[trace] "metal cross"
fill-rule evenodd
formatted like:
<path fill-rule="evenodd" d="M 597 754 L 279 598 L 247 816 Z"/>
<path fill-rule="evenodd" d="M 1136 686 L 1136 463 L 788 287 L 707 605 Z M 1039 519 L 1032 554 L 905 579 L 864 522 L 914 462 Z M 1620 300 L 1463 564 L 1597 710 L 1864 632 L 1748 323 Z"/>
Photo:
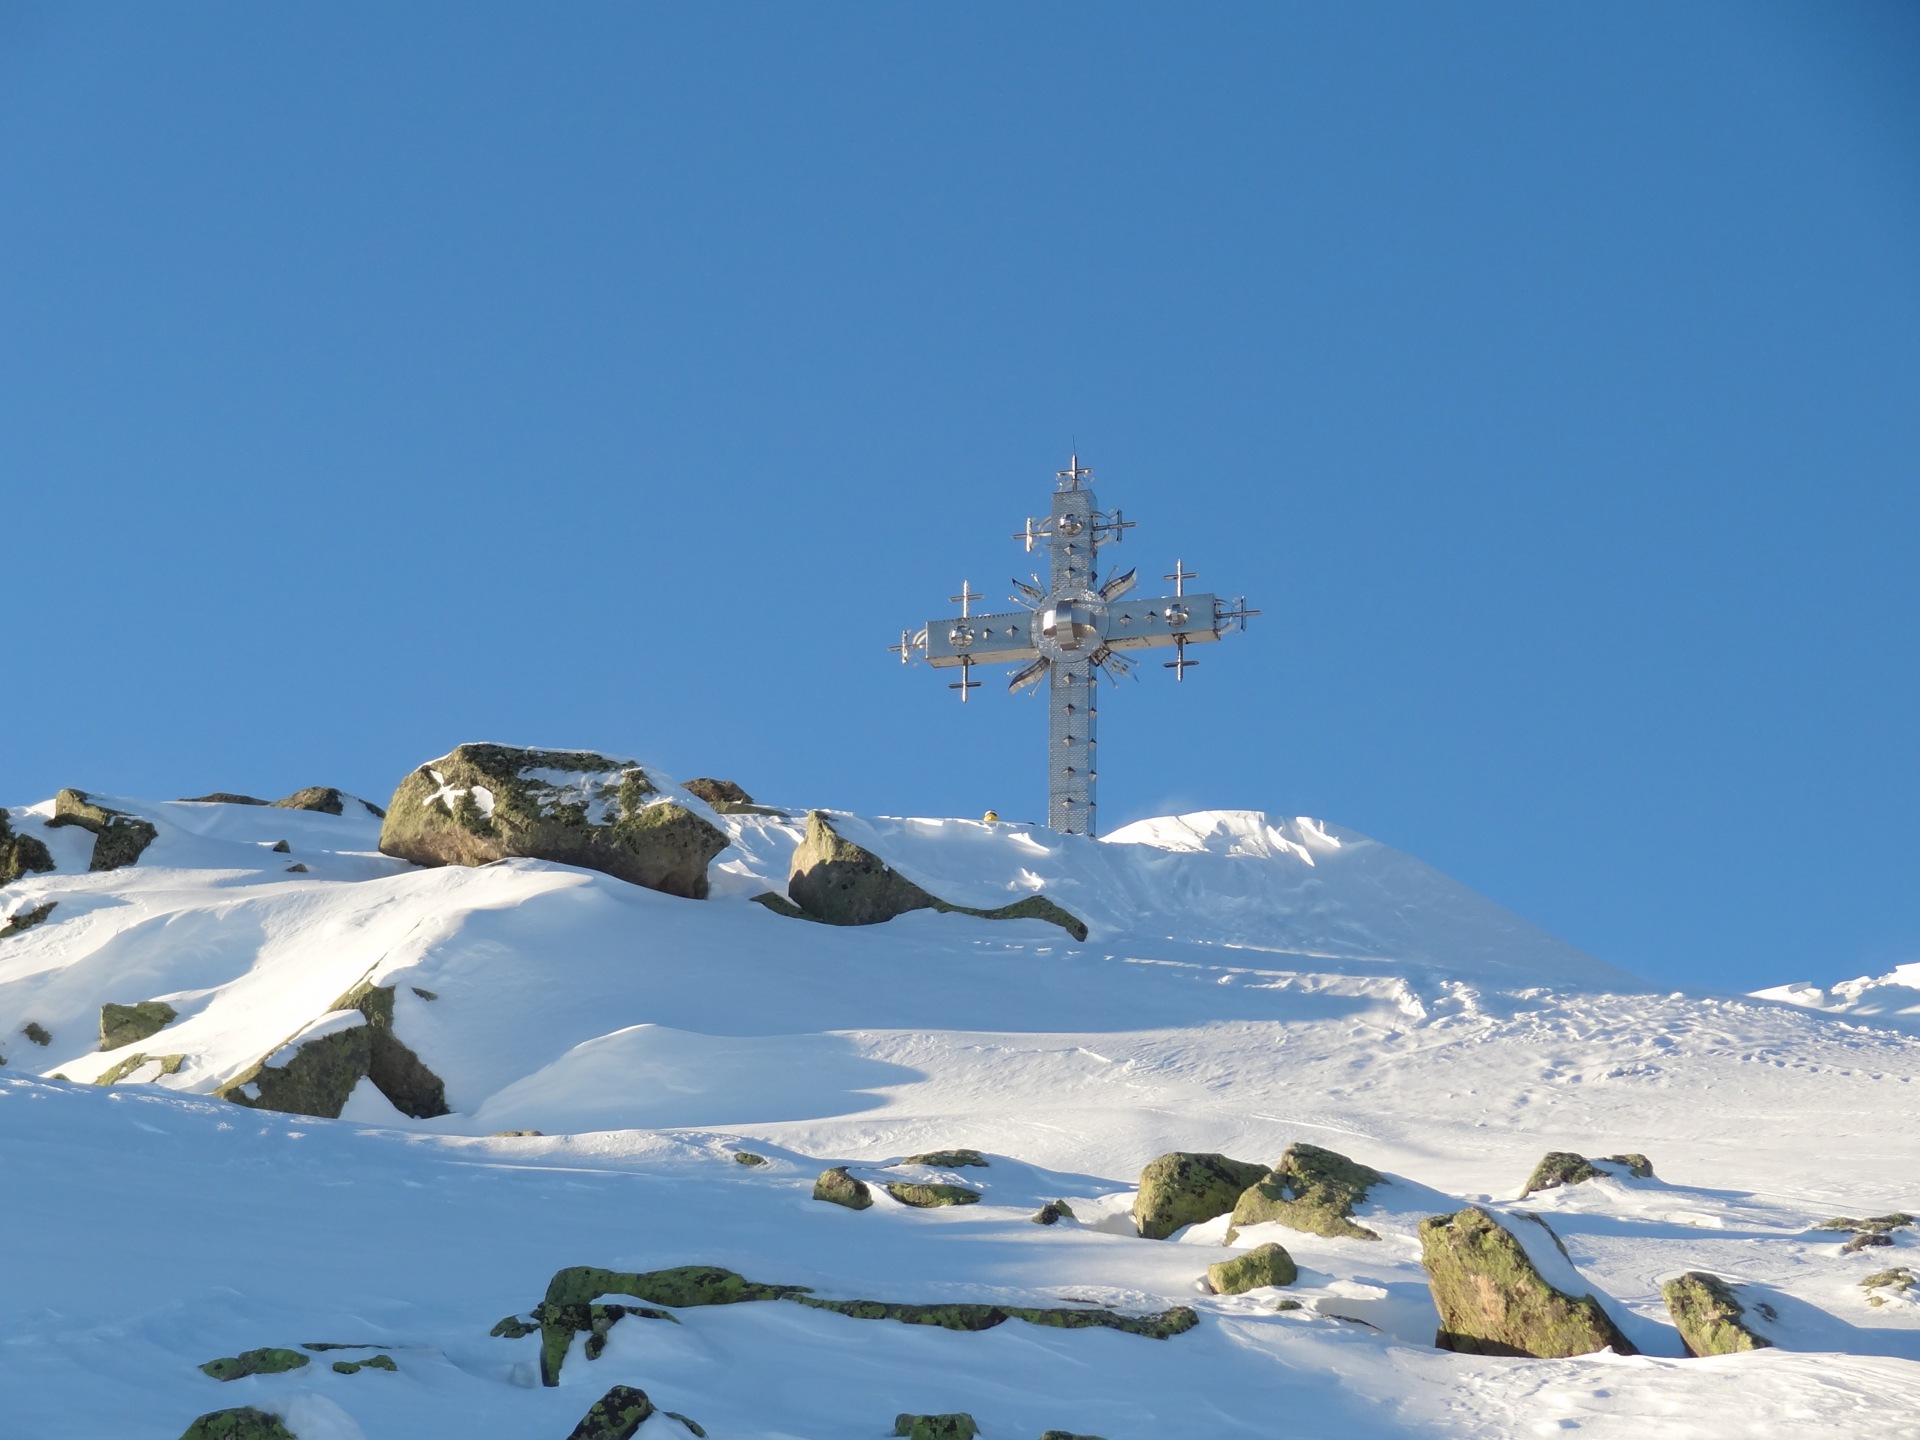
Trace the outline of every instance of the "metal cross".
<path fill-rule="evenodd" d="M 1172 646 L 1177 658 L 1166 664 L 1180 681 L 1195 662 L 1184 658 L 1187 644 L 1217 641 L 1257 614 L 1240 597 L 1230 606 L 1211 593 L 1186 593 L 1185 582 L 1198 577 L 1176 561 L 1174 594 L 1151 600 L 1123 600 L 1136 584 L 1133 568 L 1098 583 L 1095 562 L 1101 547 L 1121 541 L 1134 522 L 1098 509 L 1088 483 L 1094 476 L 1075 456 L 1057 478 L 1050 516 L 1029 519 L 1019 535 L 1029 552 L 1044 544 L 1052 559 L 1049 583 L 1013 581 L 1020 610 L 989 615 L 972 615 L 970 585 L 951 600 L 962 605 L 960 616 L 931 621 L 918 632 L 903 631 L 900 644 L 889 648 L 906 664 L 919 654 L 936 668 L 960 667 L 962 680 L 951 685 L 965 702 L 974 664 L 1020 663 L 1009 683 L 1011 693 L 1035 686 L 1046 677 L 1050 687 L 1048 762 L 1049 826 L 1058 832 L 1096 835 L 1097 671 L 1113 676 L 1132 673 L 1124 651 Z"/>

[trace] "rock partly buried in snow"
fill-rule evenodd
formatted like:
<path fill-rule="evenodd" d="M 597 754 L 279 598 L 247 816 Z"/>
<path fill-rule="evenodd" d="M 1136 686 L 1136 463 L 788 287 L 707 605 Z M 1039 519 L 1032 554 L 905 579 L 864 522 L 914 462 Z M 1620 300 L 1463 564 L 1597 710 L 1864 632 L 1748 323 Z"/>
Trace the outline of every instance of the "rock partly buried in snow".
<path fill-rule="evenodd" d="M 1486 1211 L 1470 1206 L 1454 1214 L 1429 1217 L 1420 1224 L 1422 1258 L 1442 1324 L 1435 1342 L 1439 1348 L 1465 1353 L 1561 1359 L 1611 1348 L 1621 1355 L 1637 1353 L 1592 1295 L 1572 1296 L 1547 1283 L 1517 1239 Z"/>
<path fill-rule="evenodd" d="M 294 1350 L 275 1347 L 266 1347 L 242 1352 L 236 1356 L 220 1358 L 200 1365 L 202 1372 L 217 1380 L 230 1381 L 253 1375 L 279 1373 L 304 1368 L 309 1362 L 309 1356 Z"/>
<path fill-rule="evenodd" d="M 153 1055 L 137 1052 L 123 1058 L 96 1076 L 93 1083 L 100 1086 L 111 1085 L 130 1078 L 150 1064 L 156 1067 L 154 1074 L 141 1078 L 146 1081 L 156 1080 L 160 1075 L 178 1074 L 187 1057 L 183 1054 Z"/>
<path fill-rule="evenodd" d="M 831 924 L 854 926 L 881 923 L 911 911 L 926 909 L 990 919 L 1039 919 L 1058 925 L 1079 940 L 1087 938 L 1086 924 L 1044 896 L 1034 895 L 992 910 L 956 905 L 940 899 L 893 870 L 875 854 L 839 835 L 822 811 L 810 811 L 804 839 L 793 854 L 785 900 L 807 918 Z M 769 907 L 781 911 L 780 896 L 770 896 Z"/>
<path fill-rule="evenodd" d="M 951 1184 L 894 1182 L 884 1186 L 890 1196 L 900 1203 L 917 1208 L 931 1208 L 979 1203 L 982 1193 L 966 1187 Z"/>
<path fill-rule="evenodd" d="M 266 806 L 269 802 L 260 798 L 233 792 L 212 792 L 198 797 L 182 797 L 178 803 L 194 803 L 257 806 Z"/>
<path fill-rule="evenodd" d="M 62 788 L 55 797 L 55 816 L 45 823 L 52 827 L 80 826 L 96 836 L 88 869 L 95 872 L 107 871 L 134 864 L 157 837 L 157 830 L 150 822 L 95 803 L 84 791 Z"/>
<path fill-rule="evenodd" d="M 12 827 L 10 813 L 0 807 L 0 887 L 9 884 L 29 873 L 47 873 L 55 870 L 55 864 L 45 844 L 36 837 L 17 833 Z"/>
<path fill-rule="evenodd" d="M 315 786 L 299 790 L 290 795 L 268 803 L 275 808 L 310 811 L 338 816 L 345 815 L 351 807 L 360 807 L 375 818 L 384 818 L 387 812 L 375 804 L 332 787 Z"/>
<path fill-rule="evenodd" d="M 1531 1173 L 1523 1189 L 1522 1198 L 1537 1192 L 1578 1184 L 1603 1177 L 1603 1172 L 1593 1166 L 1585 1157 L 1575 1153 L 1552 1151 L 1546 1153 Z"/>
<path fill-rule="evenodd" d="M 364 1369 L 379 1370 L 397 1374 L 399 1368 L 392 1357 L 381 1352 L 362 1360 L 340 1360 L 332 1362 L 331 1368 L 334 1372 L 345 1375 L 357 1374 Z"/>
<path fill-rule="evenodd" d="M 721 813 L 728 813 L 733 807 L 746 808 L 757 808 L 751 796 L 737 782 L 709 777 L 699 777 L 685 782 L 681 788 L 703 801 Z"/>
<path fill-rule="evenodd" d="M 832 1167 L 821 1174 L 816 1181 L 812 1193 L 813 1199 L 832 1203 L 856 1210 L 868 1208 L 874 1203 L 868 1186 L 862 1181 L 850 1175 L 846 1167 Z"/>
<path fill-rule="evenodd" d="M 892 1435 L 909 1440 L 971 1440 L 979 1434 L 979 1427 L 971 1415 L 963 1411 L 943 1414 L 923 1415 L 904 1413 L 896 1416 Z"/>
<path fill-rule="evenodd" d="M 360 1079 L 367 1077 L 396 1109 L 417 1119 L 448 1114 L 443 1081 L 393 1032 L 395 988 L 364 983 L 337 1000 L 331 1011 L 263 1060 L 215 1092 L 221 1097 L 249 1107 L 337 1119 Z"/>
<path fill-rule="evenodd" d="M 1914 1217 L 1904 1212 L 1893 1212 L 1886 1215 L 1861 1219 L 1849 1217 L 1835 1217 L 1821 1223 L 1817 1228 L 1823 1230 L 1851 1232 L 1849 1239 L 1843 1247 L 1843 1253 L 1858 1253 L 1867 1248 L 1888 1247 L 1894 1243 L 1891 1231 L 1914 1224 Z"/>
<path fill-rule="evenodd" d="M 1277 1243 L 1267 1243 L 1227 1260 L 1208 1265 L 1207 1276 L 1209 1286 L 1216 1294 L 1237 1295 L 1261 1287 L 1291 1285 L 1297 1277 L 1297 1266 L 1287 1251 Z"/>
<path fill-rule="evenodd" d="M 1689 1353 L 1695 1356 L 1735 1354 L 1770 1347 L 1773 1343 L 1753 1329 L 1745 1318 L 1745 1309 L 1725 1280 L 1706 1272 L 1687 1272 L 1662 1285 L 1662 1294 L 1672 1318 Z"/>
<path fill-rule="evenodd" d="M 177 1013 L 172 1006 L 156 999 L 127 1005 L 108 1002 L 101 1005 L 99 1027 L 101 1051 L 109 1051 L 149 1038 L 177 1018 Z"/>
<path fill-rule="evenodd" d="M 1276 1167 L 1239 1195 L 1233 1208 L 1229 1236 L 1240 1227 L 1274 1221 L 1296 1230 L 1331 1238 L 1380 1239 L 1375 1232 L 1354 1222 L 1353 1214 L 1372 1188 L 1385 1182 L 1381 1173 L 1332 1151 L 1303 1142 L 1289 1146 Z"/>
<path fill-rule="evenodd" d="M 1917 1282 L 1915 1272 L 1907 1267 L 1895 1267 L 1867 1276 L 1859 1282 L 1862 1288 L 1869 1292 L 1867 1304 L 1878 1307 L 1885 1305 L 1887 1297 L 1873 1292 L 1884 1289 L 1897 1296 L 1913 1288 Z"/>
<path fill-rule="evenodd" d="M 730 841 L 717 827 L 661 794 L 640 766 L 590 752 L 528 749 L 470 743 L 413 772 L 398 788 L 390 803 L 379 845 L 383 852 L 423 865 L 478 865 L 514 855 L 593 869 L 658 891 L 690 898 L 706 898 L 708 864 Z"/>
<path fill-rule="evenodd" d="M 24 932 L 41 924 L 50 918 L 58 902 L 48 901 L 39 905 L 20 910 L 0 921 L 0 939 Z"/>
<path fill-rule="evenodd" d="M 250 1407 L 239 1407 L 204 1414 L 193 1421 L 182 1435 L 179 1440 L 298 1440 L 278 1416 Z"/>
<path fill-rule="evenodd" d="M 1056 1200 L 1045 1203 L 1031 1218 L 1032 1223 L 1048 1226 L 1055 1225 L 1062 1219 L 1078 1219 L 1066 1200 Z"/>
<path fill-rule="evenodd" d="M 905 1157 L 898 1164 L 910 1164 L 945 1169 L 972 1167 L 987 1168 L 989 1163 L 980 1151 L 970 1149 L 948 1149 L 931 1151 Z"/>
<path fill-rule="evenodd" d="M 568 1436 L 568 1440 L 631 1440 L 643 1422 L 655 1413 L 655 1408 L 645 1391 L 625 1385 L 616 1385 L 610 1389 L 595 1403 Z"/>
<path fill-rule="evenodd" d="M 1236 1160 L 1216 1153 L 1170 1152 L 1149 1163 L 1142 1172 L 1132 1214 L 1141 1235 L 1150 1239 L 1163 1239 L 1185 1226 L 1232 1212 L 1239 1197 L 1268 1172 L 1260 1165 Z"/>
<path fill-rule="evenodd" d="M 760 1167 L 769 1163 L 767 1158 L 755 1152 L 740 1150 L 733 1153 L 735 1163 L 748 1167 Z"/>
<path fill-rule="evenodd" d="M 1633 1152 L 1602 1157 L 1602 1163 L 1616 1164 L 1625 1167 L 1632 1178 L 1643 1179 L 1655 1178 L 1652 1163 L 1645 1155 Z"/>

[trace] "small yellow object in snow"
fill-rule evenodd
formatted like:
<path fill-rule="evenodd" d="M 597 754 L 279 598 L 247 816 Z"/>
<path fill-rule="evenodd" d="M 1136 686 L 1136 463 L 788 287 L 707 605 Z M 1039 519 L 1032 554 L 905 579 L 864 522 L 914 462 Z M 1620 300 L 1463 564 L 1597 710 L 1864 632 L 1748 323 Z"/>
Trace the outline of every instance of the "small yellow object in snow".
<path fill-rule="evenodd" d="M 989 824 L 998 823 L 999 817 L 996 811 L 990 809 L 985 812 L 983 818 L 983 822 Z"/>

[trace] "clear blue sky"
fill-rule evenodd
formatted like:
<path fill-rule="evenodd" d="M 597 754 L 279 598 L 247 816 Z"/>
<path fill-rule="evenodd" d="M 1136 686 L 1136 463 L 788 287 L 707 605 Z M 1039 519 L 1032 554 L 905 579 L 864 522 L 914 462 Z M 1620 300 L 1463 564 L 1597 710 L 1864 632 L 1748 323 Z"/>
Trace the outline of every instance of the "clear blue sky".
<path fill-rule="evenodd" d="M 0 0 L 0 523 L 5 587 L 0 799 L 33 800 L 64 784 L 152 797 L 333 783 L 382 799 L 409 767 L 469 738 L 604 747 L 739 780 L 765 798 L 886 813 L 1043 815 L 1043 706 L 986 688 L 963 712 L 934 672 L 901 670 L 883 648 L 968 579 L 997 599 L 1031 564 L 1010 540 L 1076 442 L 1103 500 L 1140 521 L 1115 558 L 1158 576 L 1176 557 L 1266 612 L 1177 688 L 1160 672 L 1109 696 L 1101 718 L 1105 823 L 1181 808 L 1249 807 L 1326 817 L 1410 850 L 1577 943 L 1664 983 L 1734 989 L 1855 974 L 1920 957 L 1920 579 L 1920 7 L 1900 3 L 1535 5 L 46 5 Z"/>

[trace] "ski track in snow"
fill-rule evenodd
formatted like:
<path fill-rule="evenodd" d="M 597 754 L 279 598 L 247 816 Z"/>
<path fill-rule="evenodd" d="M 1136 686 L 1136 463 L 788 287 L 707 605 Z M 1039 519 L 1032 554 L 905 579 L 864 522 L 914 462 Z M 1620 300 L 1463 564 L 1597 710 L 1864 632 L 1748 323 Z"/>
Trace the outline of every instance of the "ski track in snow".
<path fill-rule="evenodd" d="M 380 855 L 372 817 L 105 798 L 156 823 L 161 836 L 134 869 L 87 874 L 91 835 L 39 826 L 51 805 L 11 807 L 15 826 L 45 837 L 60 868 L 0 890 L 0 915 L 57 902 L 48 922 L 0 942 L 0 1136 L 10 1165 L 0 1383 L 10 1435 L 173 1440 L 196 1414 L 245 1403 L 281 1411 L 303 1440 L 562 1437 L 607 1386 L 627 1382 L 728 1437 L 885 1436 L 896 1412 L 971 1411 L 989 1440 L 1061 1429 L 1105 1436 L 1776 1436 L 1920 1436 L 1920 1293 L 1870 1308 L 1860 1278 L 1920 1258 L 1915 1233 L 1851 1256 L 1820 1219 L 1920 1208 L 1918 971 L 1750 997 L 1659 994 L 1479 898 L 1418 861 L 1334 826 L 1224 811 L 1141 823 L 1096 844 L 1015 825 L 834 816 L 835 826 L 944 899 L 987 908 L 1041 890 L 1090 924 L 1084 945 L 1049 925 L 920 913 L 854 931 L 783 919 L 746 900 L 783 884 L 801 818 L 720 816 L 736 843 L 713 863 L 714 899 L 692 903 L 540 861 L 423 871 Z M 1008 1323 L 978 1335 L 852 1319 L 773 1302 L 681 1311 L 679 1325 L 629 1318 L 590 1363 L 576 1344 L 556 1390 L 538 1386 L 537 1341 L 490 1338 L 496 1318 L 529 1310 L 562 1265 L 649 1269 L 698 1261 L 844 1298 L 1197 1308 L 1202 1325 L 1169 1341 Z M 1329 1240 L 1259 1225 L 1234 1244 L 1281 1240 L 1300 1264 L 1296 1311 L 1275 1311 L 1276 1293 L 1204 1294 L 1205 1265 L 1226 1254 L 1224 1219 L 1144 1242 L 1125 1219 L 1141 1164 L 1176 1147 L 1269 1161 L 1296 1139 L 1338 1149 L 1395 1177 L 1362 1213 L 1381 1241 Z M 1531 1362 L 1440 1353 L 1415 1231 L 1421 1217 L 1472 1202 L 1500 1211 L 1545 1266 L 1595 1291 L 1645 1354 Z M 395 1030 L 446 1083 L 451 1116 L 411 1121 L 364 1080 L 338 1122 L 250 1111 L 208 1093 L 304 1032 L 361 980 L 396 987 Z M 1687 1268 L 1719 1272 L 1776 1310 L 1775 1349 L 1718 1359 L 1684 1359 L 1659 1284 Z M 864 1178 L 943 1178 L 985 1190 L 979 1206 L 916 1212 L 883 1195 L 862 1214 L 811 1201 L 813 1177 L 840 1162 Z M 377 1343 L 401 1369 L 335 1375 L 328 1351 L 303 1370 L 218 1384 L 195 1367 L 241 1349 L 309 1341 Z M 1519 1199 L 1544 1150 L 1648 1153 L 1660 1179 L 1609 1178 Z M 99 1004 L 164 998 L 179 1018 L 133 1048 L 97 1051 Z M 177 1073 L 108 1088 L 88 1083 L 131 1052 L 186 1056 Z M 955 1145 L 986 1150 L 993 1164 L 950 1174 L 886 1166 L 908 1153 Z M 1080 1219 L 1040 1228 L 1028 1217 L 1059 1197 Z"/>

